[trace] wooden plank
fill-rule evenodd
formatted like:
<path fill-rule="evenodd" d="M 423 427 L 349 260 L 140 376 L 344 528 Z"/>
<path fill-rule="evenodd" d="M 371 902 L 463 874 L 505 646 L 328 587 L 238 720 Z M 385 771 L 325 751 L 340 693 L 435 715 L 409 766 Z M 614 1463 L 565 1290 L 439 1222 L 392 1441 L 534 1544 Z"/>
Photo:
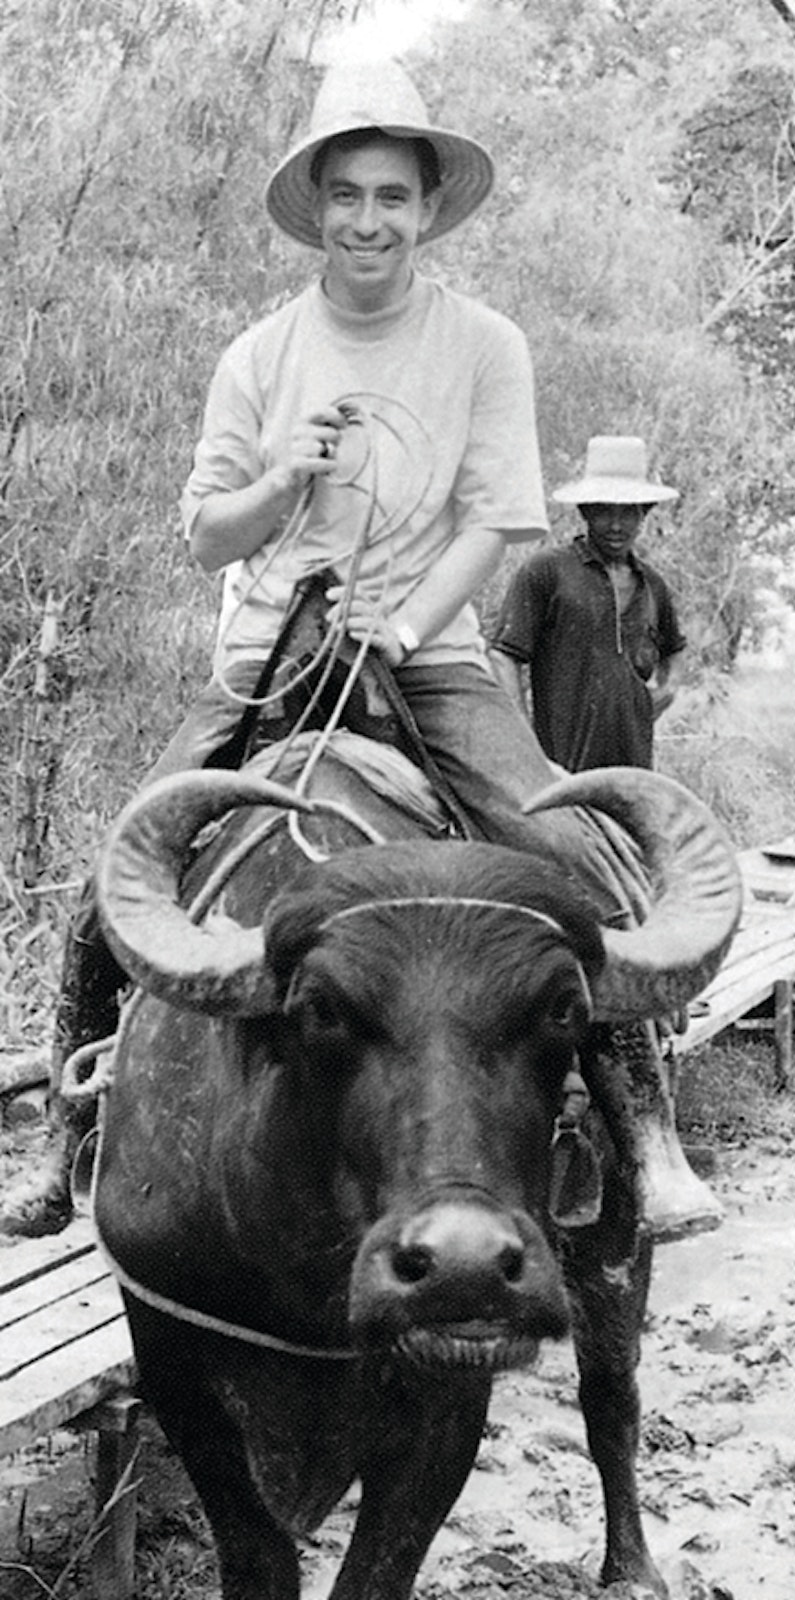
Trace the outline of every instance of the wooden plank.
<path fill-rule="evenodd" d="M 767 902 L 753 902 L 742 910 L 740 925 L 734 937 L 734 943 L 742 943 L 756 936 L 760 938 L 782 936 L 795 932 L 795 910 L 771 905 Z M 765 935 L 765 928 L 772 930 L 769 935 Z"/>
<path fill-rule="evenodd" d="M 696 1014 L 692 1020 L 691 1026 L 707 1015 L 715 1017 L 735 1012 L 739 1002 L 747 1009 L 772 994 L 775 983 L 780 976 L 785 977 L 793 971 L 793 961 L 785 962 L 740 968 L 721 974 L 721 981 L 709 986 L 698 998 Z M 742 1010 L 736 1014 L 744 1015 Z"/>
<path fill-rule="evenodd" d="M 718 995 L 722 989 L 731 987 L 737 977 L 758 978 L 762 985 L 771 972 L 795 971 L 795 938 L 756 950 L 746 950 L 726 959 L 715 976 L 699 998 L 709 995 Z"/>
<path fill-rule="evenodd" d="M 707 1041 L 744 1016 L 755 1006 L 774 993 L 777 982 L 790 980 L 795 966 L 789 959 L 780 969 L 766 967 L 764 978 L 757 972 L 734 974 L 732 979 L 714 990 L 711 985 L 699 998 L 699 1004 L 707 1004 L 709 1008 L 705 1015 L 693 1016 L 685 1034 L 672 1036 L 669 1042 L 670 1053 L 679 1056 Z"/>
<path fill-rule="evenodd" d="M 781 1090 L 789 1088 L 792 1080 L 793 1035 L 793 985 L 791 977 L 776 983 L 774 991 L 774 1037 L 776 1072 L 776 1087 Z"/>
<path fill-rule="evenodd" d="M 89 1287 L 82 1286 L 53 1305 L 48 1304 L 34 1310 L 19 1323 L 13 1322 L 0 1332 L 0 1397 L 6 1380 L 24 1368 L 28 1370 L 31 1389 L 35 1390 L 37 1369 L 42 1357 L 75 1343 L 95 1328 L 104 1326 L 123 1315 L 123 1304 L 116 1281 L 108 1275 Z"/>
<path fill-rule="evenodd" d="M 109 1279 L 111 1274 L 96 1249 L 90 1249 L 26 1280 L 11 1291 L 0 1289 L 0 1331 L 19 1323 L 36 1311 L 48 1305 L 54 1306 L 71 1294 L 89 1289 L 104 1279 Z"/>
<path fill-rule="evenodd" d="M 788 884 L 783 884 L 777 874 L 761 874 L 746 882 L 746 889 L 751 899 L 751 903 L 759 907 L 766 906 L 772 909 L 792 912 L 793 906 L 793 888 Z"/>
<path fill-rule="evenodd" d="M 761 899 L 750 896 L 746 892 L 741 912 L 741 925 L 764 923 L 786 927 L 795 926 L 795 907 L 765 899 Z"/>
<path fill-rule="evenodd" d="M 712 1039 L 743 1017 L 748 1007 L 747 999 L 738 1001 L 737 1007 L 707 1016 L 695 1018 L 684 1034 L 671 1036 L 666 1042 L 667 1053 L 678 1058 L 698 1048 Z"/>
<path fill-rule="evenodd" d="M 755 848 L 738 853 L 738 863 L 744 883 L 751 893 L 763 899 L 772 898 L 785 905 L 795 893 L 795 859 L 792 855 L 779 859 L 766 855 L 766 848 Z M 768 846 L 767 849 L 775 850 L 777 846 Z"/>
<path fill-rule="evenodd" d="M 769 910 L 763 911 L 756 909 L 744 914 L 730 947 L 729 958 L 735 951 L 763 947 L 781 941 L 791 940 L 795 935 L 795 918 L 788 911 L 786 914 L 779 912 L 771 914 Z"/>
<path fill-rule="evenodd" d="M 795 973 L 795 944 L 749 955 L 741 962 L 726 962 L 712 981 L 697 998 L 699 1007 L 707 1002 L 717 1011 L 725 994 L 730 997 L 737 988 L 753 991 L 755 984 L 759 989 L 761 997 L 770 992 L 775 981 Z"/>
<path fill-rule="evenodd" d="M 107 1402 L 89 1414 L 98 1429 L 96 1487 L 96 1510 L 100 1529 L 91 1564 L 93 1600 L 131 1600 L 134 1592 L 135 1547 L 137 1508 L 136 1468 L 139 1449 L 139 1402 L 127 1399 Z M 123 1492 L 117 1494 L 123 1482 Z"/>
<path fill-rule="evenodd" d="M 745 884 L 746 896 L 741 922 L 728 953 L 718 972 L 698 998 L 698 1009 L 705 1008 L 703 1015 L 693 1015 L 685 1034 L 672 1036 L 668 1042 L 668 1051 L 674 1057 L 679 1057 L 707 1042 L 777 991 L 777 985 L 790 982 L 795 976 L 795 907 L 754 900 L 753 889 L 762 880 L 767 888 L 773 876 L 787 897 L 795 890 L 795 863 L 771 863 L 759 849 L 742 853 L 739 860 Z M 778 1058 L 786 1047 L 783 1038 L 785 1023 L 780 1015 L 777 1049 Z"/>
<path fill-rule="evenodd" d="M 96 1330 L 71 1345 L 54 1350 L 35 1365 L 35 1388 L 31 1380 L 31 1369 L 26 1367 L 0 1384 L 0 1454 L 10 1454 L 38 1437 L 64 1425 L 101 1400 L 134 1383 L 135 1373 L 131 1342 L 126 1318 L 120 1315 L 107 1326 Z"/>
<path fill-rule="evenodd" d="M 0 1293 L 26 1281 L 30 1278 L 82 1253 L 86 1253 L 96 1247 L 93 1225 L 89 1218 L 79 1218 L 58 1234 L 37 1239 L 18 1239 L 0 1236 Z"/>

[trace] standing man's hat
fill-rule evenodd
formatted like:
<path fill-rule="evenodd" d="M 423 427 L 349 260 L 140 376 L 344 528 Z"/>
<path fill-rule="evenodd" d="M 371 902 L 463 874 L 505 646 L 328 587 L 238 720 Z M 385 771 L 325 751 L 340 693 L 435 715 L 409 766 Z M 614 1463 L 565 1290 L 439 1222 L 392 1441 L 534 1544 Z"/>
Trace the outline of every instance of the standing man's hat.
<path fill-rule="evenodd" d="M 554 492 L 553 499 L 567 505 L 608 504 L 649 505 L 677 499 L 679 491 L 649 480 L 646 445 L 641 438 L 629 436 L 596 436 L 589 439 L 583 478 L 565 484 Z"/>
<path fill-rule="evenodd" d="M 310 174 L 314 156 L 330 138 L 357 130 L 375 128 L 391 138 L 426 138 L 436 150 L 441 172 L 440 204 L 432 223 L 422 237 L 422 242 L 438 237 L 458 225 L 478 207 L 490 190 L 494 179 L 493 163 L 485 149 L 471 138 L 432 126 L 422 98 L 402 68 L 392 60 L 359 62 L 331 67 L 322 83 L 313 109 L 308 133 L 278 166 L 267 185 L 266 204 L 271 217 L 285 233 L 307 245 L 322 249 L 322 240 L 314 215 L 317 191 Z"/>

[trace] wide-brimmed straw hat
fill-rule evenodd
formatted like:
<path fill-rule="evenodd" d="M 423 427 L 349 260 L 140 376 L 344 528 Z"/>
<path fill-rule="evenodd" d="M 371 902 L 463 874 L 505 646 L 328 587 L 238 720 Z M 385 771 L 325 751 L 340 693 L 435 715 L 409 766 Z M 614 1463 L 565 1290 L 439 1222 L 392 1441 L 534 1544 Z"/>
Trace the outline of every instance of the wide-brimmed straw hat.
<path fill-rule="evenodd" d="M 316 248 L 322 248 L 321 236 L 313 213 L 318 193 L 310 175 L 314 155 L 330 138 L 360 129 L 375 128 L 393 138 L 426 138 L 436 149 L 442 177 L 440 203 L 434 220 L 422 236 L 422 243 L 448 232 L 470 215 L 487 196 L 494 179 L 493 163 L 487 151 L 471 138 L 431 125 L 424 102 L 404 70 L 394 61 L 341 63 L 329 69 L 318 92 L 307 135 L 297 143 L 271 176 L 265 193 L 268 212 L 280 228 L 294 239 Z"/>
<path fill-rule="evenodd" d="M 588 443 L 584 472 L 581 478 L 563 485 L 553 493 L 553 498 L 564 504 L 574 505 L 597 504 L 625 504 L 650 505 L 678 498 L 678 491 L 649 479 L 646 445 L 642 438 L 630 436 L 593 436 Z"/>

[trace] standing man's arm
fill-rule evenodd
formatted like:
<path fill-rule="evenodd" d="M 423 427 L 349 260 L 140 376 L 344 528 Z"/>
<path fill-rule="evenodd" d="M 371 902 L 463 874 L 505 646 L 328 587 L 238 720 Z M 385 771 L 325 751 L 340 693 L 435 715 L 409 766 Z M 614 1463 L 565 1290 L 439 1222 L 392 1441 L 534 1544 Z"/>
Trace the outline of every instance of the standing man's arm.
<path fill-rule="evenodd" d="M 525 689 L 522 663 L 498 649 L 490 646 L 489 659 L 493 672 L 498 682 L 521 711 L 529 717 L 529 708 Z"/>
<path fill-rule="evenodd" d="M 684 675 L 684 649 L 676 653 L 661 659 L 648 686 L 652 701 L 653 716 L 655 720 L 672 705 Z"/>
<path fill-rule="evenodd" d="M 660 588 L 658 599 L 659 609 L 658 623 L 660 658 L 648 686 L 652 701 L 653 716 L 655 720 L 670 707 L 683 680 L 685 668 L 686 640 L 680 626 L 674 599 L 667 585 L 656 575 Z"/>
<path fill-rule="evenodd" d="M 527 680 L 530 675 L 527 671 L 540 644 L 546 613 L 549 583 L 547 558 L 545 552 L 537 552 L 514 573 L 504 597 L 497 622 L 490 640 L 490 659 L 495 677 L 532 726 L 534 722 L 531 690 Z"/>

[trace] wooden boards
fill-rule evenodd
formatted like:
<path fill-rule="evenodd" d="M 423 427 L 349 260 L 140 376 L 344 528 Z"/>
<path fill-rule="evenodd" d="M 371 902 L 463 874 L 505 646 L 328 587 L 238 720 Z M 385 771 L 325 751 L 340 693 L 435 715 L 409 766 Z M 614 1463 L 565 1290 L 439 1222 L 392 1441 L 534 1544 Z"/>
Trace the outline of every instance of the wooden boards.
<path fill-rule="evenodd" d="M 9 1244 L 0 1251 L 0 1453 L 8 1454 L 74 1417 L 131 1382 L 134 1376 L 132 1349 L 120 1292 L 95 1246 L 89 1223 L 80 1220 L 53 1238 Z"/>

